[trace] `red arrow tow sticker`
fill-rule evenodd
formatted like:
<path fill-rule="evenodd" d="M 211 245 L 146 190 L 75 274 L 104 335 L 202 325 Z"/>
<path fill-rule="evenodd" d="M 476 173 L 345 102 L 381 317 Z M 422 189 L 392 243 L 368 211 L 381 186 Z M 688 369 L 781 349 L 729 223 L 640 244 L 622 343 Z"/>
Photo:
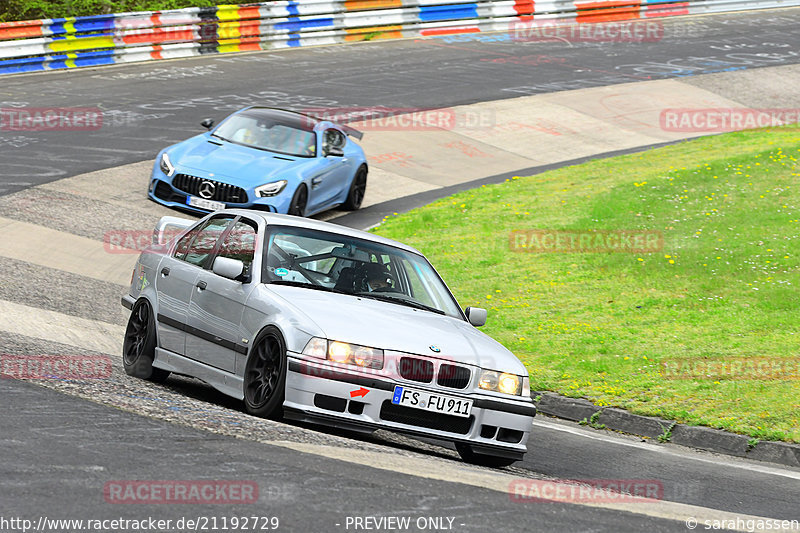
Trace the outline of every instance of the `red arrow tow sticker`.
<path fill-rule="evenodd" d="M 365 388 L 362 387 L 357 390 L 353 391 L 350 392 L 351 399 L 352 398 L 359 397 L 365 397 L 369 390 Z"/>

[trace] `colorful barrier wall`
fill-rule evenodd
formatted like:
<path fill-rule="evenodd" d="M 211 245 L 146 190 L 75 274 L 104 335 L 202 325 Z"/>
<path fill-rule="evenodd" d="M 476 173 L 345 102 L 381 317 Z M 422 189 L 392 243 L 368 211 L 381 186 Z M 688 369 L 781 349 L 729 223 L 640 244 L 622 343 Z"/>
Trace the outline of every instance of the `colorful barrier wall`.
<path fill-rule="evenodd" d="M 218 53 L 264 50 L 357 41 L 513 30 L 521 25 L 552 21 L 579 22 L 604 22 L 743 10 L 798 6 L 800 0 L 689 0 L 678 2 L 666 0 L 444 0 L 280 0 L 282 1 L 153 12 L 125 13 L 63 19 L 50 19 L 0 23 L 0 74 L 7 74 L 124 63 Z"/>

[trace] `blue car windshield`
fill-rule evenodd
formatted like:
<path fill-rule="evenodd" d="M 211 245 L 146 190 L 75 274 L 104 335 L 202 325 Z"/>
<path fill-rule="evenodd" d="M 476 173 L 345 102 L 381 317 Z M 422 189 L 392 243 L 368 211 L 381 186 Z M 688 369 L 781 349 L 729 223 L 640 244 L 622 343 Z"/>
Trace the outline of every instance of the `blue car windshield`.
<path fill-rule="evenodd" d="M 316 134 L 313 130 L 313 124 L 305 124 L 302 119 L 289 119 L 281 114 L 268 113 L 261 110 L 251 110 L 231 116 L 221 123 L 212 135 L 227 141 L 252 147 L 288 155 L 303 157 L 312 157 L 316 155 Z"/>
<path fill-rule="evenodd" d="M 382 243 L 305 228 L 271 226 L 266 248 L 263 281 L 270 284 L 299 286 L 310 289 L 349 294 L 427 310 L 435 313 L 463 319 L 459 306 L 446 286 L 427 260 L 420 255 Z"/>

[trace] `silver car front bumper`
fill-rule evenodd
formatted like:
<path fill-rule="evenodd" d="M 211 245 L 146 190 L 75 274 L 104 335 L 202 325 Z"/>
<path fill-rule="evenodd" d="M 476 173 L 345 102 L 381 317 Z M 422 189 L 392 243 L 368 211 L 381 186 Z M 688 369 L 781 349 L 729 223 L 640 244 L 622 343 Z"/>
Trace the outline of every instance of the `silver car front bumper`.
<path fill-rule="evenodd" d="M 402 381 L 385 376 L 371 375 L 365 372 L 333 367 L 325 362 L 308 359 L 301 355 L 289 352 L 284 409 L 287 418 L 331 425 L 345 429 L 371 431 L 381 428 L 409 434 L 469 444 L 476 452 L 518 459 L 527 451 L 527 443 L 536 409 L 530 400 L 504 400 L 470 391 L 445 390 L 421 383 Z M 436 413 L 392 404 L 393 391 L 396 385 L 472 400 L 473 406 L 468 418 Z M 369 391 L 362 396 L 350 396 L 362 388 Z"/>

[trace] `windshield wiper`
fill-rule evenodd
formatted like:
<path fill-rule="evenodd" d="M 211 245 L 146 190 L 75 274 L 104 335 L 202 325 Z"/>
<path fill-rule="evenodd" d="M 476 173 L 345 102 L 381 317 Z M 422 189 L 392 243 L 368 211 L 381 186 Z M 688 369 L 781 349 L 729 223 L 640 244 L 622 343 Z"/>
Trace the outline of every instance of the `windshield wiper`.
<path fill-rule="evenodd" d="M 445 311 L 421 303 L 414 300 L 408 300 L 403 298 L 393 297 L 385 294 L 367 293 L 358 293 L 357 296 L 362 297 L 370 298 L 382 301 L 404 305 L 415 308 L 429 311 L 437 314 L 446 315 Z"/>
<path fill-rule="evenodd" d="M 232 141 L 215 133 L 212 133 L 211 136 L 222 140 L 228 142 L 234 142 Z"/>
<path fill-rule="evenodd" d="M 282 280 L 275 280 L 268 283 L 269 284 L 291 286 L 301 287 L 311 289 L 323 291 L 349 295 L 355 295 L 353 294 L 333 287 L 329 287 L 322 285 L 317 285 L 309 283 L 305 283 L 296 281 Z"/>

